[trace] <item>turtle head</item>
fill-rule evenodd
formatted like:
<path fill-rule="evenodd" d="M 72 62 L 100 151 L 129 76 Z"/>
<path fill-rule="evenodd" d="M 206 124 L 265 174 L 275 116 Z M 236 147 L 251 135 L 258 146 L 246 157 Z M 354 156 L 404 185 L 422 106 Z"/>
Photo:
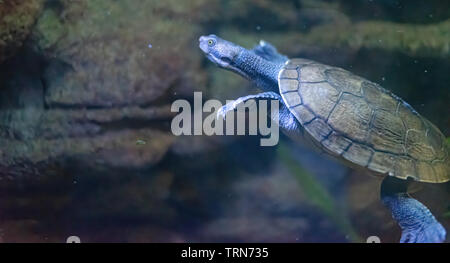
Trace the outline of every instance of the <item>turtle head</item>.
<path fill-rule="evenodd" d="M 255 52 L 255 50 L 248 50 L 231 42 L 225 40 L 215 35 L 209 35 L 199 37 L 199 44 L 200 48 L 205 54 L 208 59 L 215 64 L 220 67 L 234 72 L 253 82 L 258 87 L 264 90 L 278 91 L 278 74 L 283 66 L 285 61 L 284 56 L 281 62 L 274 62 L 266 59 Z"/>
<path fill-rule="evenodd" d="M 233 71 L 245 76 L 245 74 L 241 71 L 236 63 L 237 56 L 245 49 L 233 43 L 220 38 L 215 35 L 209 35 L 207 36 L 201 36 L 199 39 L 199 46 L 201 50 L 205 53 L 208 59 L 219 67 Z"/>

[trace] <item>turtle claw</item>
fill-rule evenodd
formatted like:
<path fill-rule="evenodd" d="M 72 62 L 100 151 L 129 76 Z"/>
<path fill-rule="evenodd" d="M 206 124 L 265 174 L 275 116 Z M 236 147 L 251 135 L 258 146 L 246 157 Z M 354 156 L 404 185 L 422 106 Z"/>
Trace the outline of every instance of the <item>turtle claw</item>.
<path fill-rule="evenodd" d="M 236 102 L 232 102 L 223 106 L 218 110 L 217 115 L 216 114 L 217 119 L 221 119 L 221 118 L 225 120 L 228 113 L 228 112 L 233 111 L 236 109 Z"/>
<path fill-rule="evenodd" d="M 265 99 L 281 100 L 281 97 L 277 94 L 273 92 L 265 92 L 258 94 L 254 95 L 250 95 L 238 98 L 235 100 L 230 102 L 223 106 L 218 110 L 217 115 L 216 114 L 217 119 L 222 118 L 225 120 L 228 112 L 236 110 L 241 103 L 244 103 L 250 100 Z M 253 107 L 253 105 L 248 105 L 245 107 Z"/>
<path fill-rule="evenodd" d="M 418 229 L 414 229 L 408 230 L 403 231 L 400 241 L 400 243 L 441 243 L 445 241 L 446 236 L 446 232 L 442 225 L 438 222 L 433 222 L 435 223 L 420 226 Z"/>
<path fill-rule="evenodd" d="M 259 44 L 253 49 L 253 52 L 259 56 L 263 57 L 263 58 L 273 62 L 276 62 L 283 63 L 289 59 L 286 56 L 279 54 L 277 50 L 274 46 L 269 43 L 264 41 L 265 40 L 260 40 Z"/>

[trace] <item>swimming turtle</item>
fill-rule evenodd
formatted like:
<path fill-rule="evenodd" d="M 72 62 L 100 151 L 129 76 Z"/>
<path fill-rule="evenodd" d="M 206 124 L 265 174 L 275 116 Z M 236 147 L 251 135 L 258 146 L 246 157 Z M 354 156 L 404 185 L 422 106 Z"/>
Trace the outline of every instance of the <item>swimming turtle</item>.
<path fill-rule="evenodd" d="M 277 118 L 280 127 L 292 137 L 301 141 L 309 141 L 316 148 L 352 167 L 364 169 L 376 175 L 384 176 L 380 193 L 382 203 L 389 209 L 402 230 L 401 242 L 444 242 L 446 231 L 425 205 L 410 196 L 407 192 L 410 182 L 444 183 L 450 180 L 450 164 L 444 136 L 437 127 L 416 112 L 409 104 L 377 84 L 355 75 L 343 69 L 326 65 L 307 59 L 290 59 L 278 53 L 275 47 L 263 41 L 253 49 L 249 50 L 213 35 L 199 37 L 200 47 L 210 61 L 222 68 L 233 71 L 251 81 L 264 92 L 259 94 L 242 97 L 222 107 L 217 114 L 224 116 L 228 112 L 236 109 L 238 104 L 251 99 L 263 99 L 278 100 L 280 106 Z"/>

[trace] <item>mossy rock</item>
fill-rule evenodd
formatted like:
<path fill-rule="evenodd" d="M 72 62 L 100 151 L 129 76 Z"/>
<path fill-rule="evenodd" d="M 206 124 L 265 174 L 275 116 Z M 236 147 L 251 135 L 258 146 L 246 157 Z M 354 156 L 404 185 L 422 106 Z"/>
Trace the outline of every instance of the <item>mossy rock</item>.
<path fill-rule="evenodd" d="M 29 0 L 25 1 L 21 0 L 1 0 L 0 3 L 0 63 L 13 56 L 18 49 L 22 46 L 23 42 L 29 34 L 31 29 L 42 9 L 44 0 Z"/>
<path fill-rule="evenodd" d="M 53 10 L 49 7 L 39 19 L 33 38 L 36 47 L 53 61 L 45 71 L 44 78 L 46 85 L 46 96 L 45 100 L 48 105 L 61 105 L 103 107 L 117 107 L 133 105 L 149 105 L 165 96 L 172 87 L 179 93 L 191 94 L 194 88 L 206 86 L 206 73 L 200 70 L 202 57 L 199 53 L 192 52 L 200 31 L 200 26 L 194 21 L 208 19 L 202 14 L 214 12 L 215 2 L 197 0 L 192 3 L 179 5 L 179 2 L 139 1 L 131 5 L 126 0 L 112 1 L 104 0 L 90 1 L 82 0 L 64 2 L 61 8 Z"/>

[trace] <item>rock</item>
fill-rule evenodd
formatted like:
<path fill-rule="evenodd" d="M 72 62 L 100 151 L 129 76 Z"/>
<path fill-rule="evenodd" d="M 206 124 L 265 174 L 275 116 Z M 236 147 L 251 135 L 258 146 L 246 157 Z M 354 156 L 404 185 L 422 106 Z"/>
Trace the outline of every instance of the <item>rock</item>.
<path fill-rule="evenodd" d="M 15 110 L 6 110 L 0 111 L 0 121 L 2 125 L 0 128 L 0 136 L 6 139 L 26 141 L 39 138 L 52 139 L 56 139 L 64 137 L 73 137 L 92 136 L 102 132 L 104 133 L 114 129 L 119 129 L 121 125 L 125 128 L 129 128 L 133 129 L 143 127 L 159 124 L 158 121 L 164 120 L 168 120 L 174 115 L 170 110 L 170 106 L 167 106 L 142 108 L 138 107 L 130 107 L 107 109 L 97 109 L 93 110 L 73 109 L 64 110 L 60 109 L 48 110 L 41 110 L 34 108 Z"/>
<path fill-rule="evenodd" d="M 154 165 L 160 160 L 175 139 L 167 128 L 171 115 L 169 105 L 174 96 L 191 97 L 193 89 L 200 90 L 206 85 L 206 72 L 200 69 L 203 58 L 197 48 L 197 39 L 200 34 L 200 23 L 211 18 L 219 1 L 198 0 L 184 4 L 177 1 L 140 1 L 130 5 L 128 1 L 110 1 L 106 0 L 92 1 L 82 1 L 49 2 L 36 24 L 29 44 L 45 63 L 35 63 L 33 68 L 40 68 L 35 73 L 19 69 L 28 62 L 25 58 L 14 64 L 12 71 L 23 73 L 11 75 L 5 74 L 0 78 L 7 91 L 2 96 L 0 119 L 0 143 L 5 150 L 0 158 L 0 165 L 4 174 L 21 174 L 24 170 L 17 167 L 32 167 L 42 163 L 73 158 L 86 161 L 86 165 L 97 162 L 109 167 L 133 168 Z M 17 91 L 18 86 L 26 87 Z"/>
<path fill-rule="evenodd" d="M 196 23 L 191 23 L 191 12 L 194 12 L 194 19 L 205 20 L 205 8 L 213 5 L 208 1 L 199 0 L 185 5 L 178 2 L 142 1 L 131 4 L 126 1 L 100 1 L 69 1 L 64 3 L 61 11 L 49 9 L 39 18 L 33 38 L 38 49 L 54 59 L 47 68 L 44 77 L 46 92 L 45 102 L 50 106 L 70 106 L 113 107 L 133 105 L 147 105 L 161 100 L 162 96 L 168 92 L 170 88 L 192 95 L 193 88 L 205 86 L 205 73 L 199 69 L 202 56 L 194 52 L 200 30 Z"/>
<path fill-rule="evenodd" d="M 312 26 L 328 23 L 339 24 L 349 22 L 347 16 L 341 12 L 338 4 L 327 1 L 312 1 L 308 0 L 288 1 L 260 0 L 248 0 L 239 2 L 231 1 L 223 2 L 222 7 L 215 19 L 220 18 L 219 26 L 223 24 L 225 28 L 235 27 L 239 30 L 254 33 L 261 33 L 270 31 L 271 33 L 289 30 L 301 32 L 306 31 Z"/>
<path fill-rule="evenodd" d="M 340 25 L 333 24 L 326 24 L 314 27 L 308 33 L 302 33 L 296 30 L 290 31 L 252 33 L 239 31 L 232 28 L 225 30 L 219 34 L 227 39 L 241 44 L 249 48 L 256 44 L 261 39 L 265 40 L 273 44 L 282 52 L 291 56 L 313 57 L 313 58 L 326 60 L 331 54 L 335 57 L 343 56 L 340 52 L 351 55 L 363 49 L 376 50 L 381 50 L 385 52 L 396 52 L 413 57 L 422 58 L 448 58 L 450 55 L 450 48 L 448 41 L 450 34 L 450 20 L 430 25 L 412 25 L 378 21 L 364 22 L 349 24 L 344 23 Z"/>
<path fill-rule="evenodd" d="M 113 167 L 136 168 L 147 166 L 158 163 L 169 148 L 173 141 L 173 137 L 166 133 L 150 129 L 141 129 L 137 130 L 124 130 L 91 137 L 52 139 L 47 140 L 42 138 L 26 141 L 0 139 L 0 145 L 5 150 L 0 158 L 0 163 L 8 167 L 16 165 L 22 162 L 34 164 L 42 162 L 47 162 L 56 159 L 76 158 L 84 161 L 86 165 L 100 164 L 106 167 Z M 135 144 L 137 140 L 146 140 L 146 145 Z M 5 176 L 4 171 L 0 171 L 0 175 Z"/>
<path fill-rule="evenodd" d="M 248 215 L 250 216 L 237 216 L 230 218 L 221 218 L 208 224 L 201 233 L 203 240 L 213 240 L 213 242 L 220 242 L 220 240 L 230 240 L 240 242 L 312 242 L 311 235 L 308 235 L 311 227 L 307 219 L 303 217 L 273 216 L 255 215 L 255 216 Z M 335 233 L 330 231 L 329 236 L 329 240 L 333 239 Z"/>
<path fill-rule="evenodd" d="M 77 211 L 80 217 L 90 220 L 101 219 L 105 217 L 112 217 L 116 216 L 128 218 L 143 218 L 157 220 L 164 217 L 166 223 L 176 220 L 176 211 L 174 206 L 169 202 L 171 193 L 171 189 L 173 182 L 173 174 L 166 172 L 160 172 L 140 177 L 135 175 L 133 176 L 123 176 L 117 175 L 121 180 L 121 184 L 114 185 L 114 187 L 96 188 L 90 193 L 90 196 L 79 197 L 85 199 L 85 207 L 89 209 L 82 211 Z M 100 192 L 103 198 L 91 198 Z"/>
<path fill-rule="evenodd" d="M 173 115 L 168 104 L 162 104 L 158 106 L 127 106 L 108 108 L 90 108 L 82 104 L 78 107 L 70 108 L 59 107 L 53 108 L 46 107 L 44 101 L 45 91 L 40 78 L 40 63 L 31 63 L 26 60 L 41 60 L 32 52 L 23 52 L 24 58 L 16 57 L 2 65 L 0 73 L 0 84 L 2 88 L 0 92 L 0 145 L 2 150 L 0 156 L 0 178 L 16 178 L 22 175 L 36 176 L 48 172 L 47 166 L 51 167 L 54 162 L 66 161 L 70 159 L 83 161 L 87 167 L 101 162 L 106 170 L 116 167 L 123 167 L 131 169 L 138 167 L 151 166 L 159 162 L 171 145 L 174 139 L 168 129 L 168 123 Z M 137 141 L 145 141 L 145 144 L 138 144 Z"/>
<path fill-rule="evenodd" d="M 44 109 L 44 91 L 43 84 L 41 80 L 41 70 L 43 66 L 42 56 L 25 47 L 24 46 L 16 55 L 0 65 L 0 110 L 9 109 L 21 109 L 26 107 Z"/>
<path fill-rule="evenodd" d="M 45 162 L 55 159 L 79 158 L 91 164 L 97 162 L 110 167 L 125 167 L 129 168 L 147 166 L 157 163 L 164 155 L 174 141 L 174 137 L 169 133 L 149 127 L 161 125 L 155 120 L 168 119 L 171 115 L 169 107 L 157 108 L 131 108 L 95 110 L 86 111 L 80 110 L 52 110 L 48 111 L 33 109 L 2 111 L 0 115 L 0 119 L 4 124 L 0 130 L 0 145 L 3 150 L 0 159 L 0 166 L 16 166 L 22 162 L 34 164 Z M 137 141 L 144 141 L 146 144 L 138 144 Z"/>
<path fill-rule="evenodd" d="M 0 64 L 4 61 L 15 54 L 16 51 L 22 46 L 23 42 L 29 34 L 31 29 L 43 6 L 43 0 L 29 0 L 25 1 L 19 0 L 4 0 L 0 2 Z"/>
<path fill-rule="evenodd" d="M 223 147 L 237 139 L 235 137 L 227 136 L 209 136 L 203 135 L 201 136 L 179 136 L 174 144 L 172 145 L 171 150 L 174 154 L 181 156 L 194 156 L 198 154 L 206 154 L 217 153 Z"/>
<path fill-rule="evenodd" d="M 219 217 L 215 218 L 200 230 L 201 241 L 221 241 L 225 240 L 235 242 L 315 242 L 320 238 L 329 242 L 346 242 L 345 236 L 330 218 L 325 215 L 310 203 L 310 196 L 306 196 L 301 185 L 297 181 L 294 175 L 278 166 L 257 176 L 244 176 L 234 182 L 231 188 Z"/>
<path fill-rule="evenodd" d="M 397 23 L 376 21 L 370 21 L 341 26 L 337 27 L 331 24 L 315 27 L 308 35 L 298 35 L 292 34 L 292 37 L 299 39 L 300 43 L 307 45 L 317 45 L 323 48 L 335 48 L 359 50 L 363 48 L 372 49 L 380 49 L 391 52 L 398 52 L 415 57 L 423 57 L 446 58 L 450 57 L 450 47 L 448 41 L 450 34 L 450 20 L 428 25 L 401 24 Z M 291 44 L 295 41 L 293 38 Z"/>

